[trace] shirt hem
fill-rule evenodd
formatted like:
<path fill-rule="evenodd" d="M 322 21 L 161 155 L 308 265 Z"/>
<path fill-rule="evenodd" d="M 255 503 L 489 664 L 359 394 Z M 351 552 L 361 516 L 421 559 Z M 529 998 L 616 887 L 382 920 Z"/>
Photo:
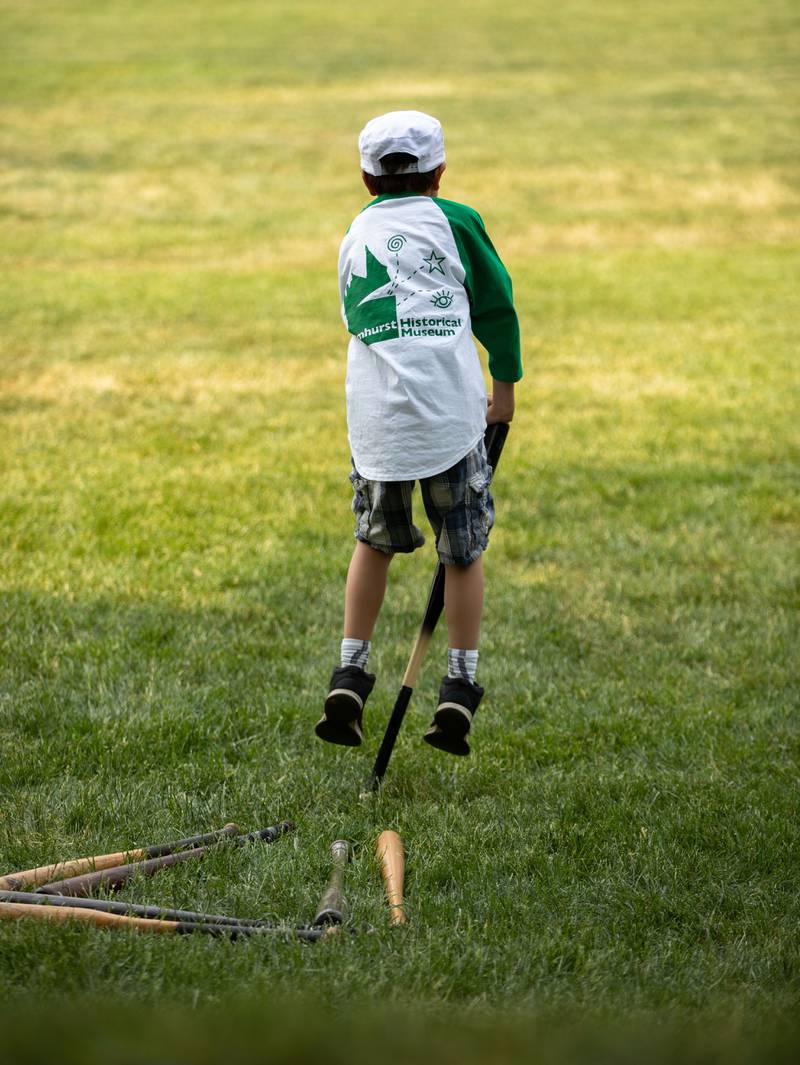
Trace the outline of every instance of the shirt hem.
<path fill-rule="evenodd" d="M 473 450 L 484 437 L 484 431 L 481 431 L 465 451 L 460 448 L 452 457 L 442 463 L 441 461 L 429 468 L 425 468 L 420 472 L 412 472 L 399 474 L 383 471 L 377 468 L 372 468 L 360 465 L 353 453 L 353 462 L 359 475 L 370 481 L 398 482 L 403 481 L 414 481 L 428 478 L 448 470 Z"/>

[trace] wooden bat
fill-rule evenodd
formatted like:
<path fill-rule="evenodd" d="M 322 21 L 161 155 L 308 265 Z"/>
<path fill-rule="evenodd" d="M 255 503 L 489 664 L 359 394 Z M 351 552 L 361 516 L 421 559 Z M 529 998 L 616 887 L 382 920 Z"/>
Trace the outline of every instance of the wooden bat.
<path fill-rule="evenodd" d="M 118 866 L 127 860 L 133 861 L 171 854 L 179 850 L 212 843 L 223 837 L 241 835 L 242 829 L 230 822 L 218 831 L 165 843 L 108 854 L 67 860 L 49 865 L 11 873 L 0 877 L 0 890 L 21 891 L 51 882 L 56 878 L 62 879 Z"/>
<path fill-rule="evenodd" d="M 343 886 L 346 867 L 349 859 L 349 844 L 343 840 L 335 840 L 331 846 L 332 868 L 327 885 L 320 900 L 313 922 L 313 926 L 339 925 L 343 922 L 346 912 L 346 901 L 343 894 Z"/>
<path fill-rule="evenodd" d="M 152 875 L 162 869 L 187 861 L 203 857 L 207 851 L 208 847 L 200 847 L 142 861 L 113 867 L 100 871 L 66 879 L 43 885 L 37 889 L 37 893 L 49 895 L 65 895 L 84 898 L 97 889 L 116 890 L 137 875 Z"/>
<path fill-rule="evenodd" d="M 208 852 L 209 846 L 204 846 L 142 861 L 109 868 L 100 871 L 45 884 L 36 889 L 38 893 L 53 895 L 68 895 L 78 897 L 85 897 L 97 889 L 115 890 L 137 875 L 150 875 L 164 868 L 187 861 L 202 857 Z M 295 826 L 292 822 L 284 821 L 268 828 L 244 835 L 237 835 L 230 837 L 230 843 L 237 845 L 257 840 L 272 842 L 282 834 L 293 830 Z"/>
<path fill-rule="evenodd" d="M 0 907 L 0 920 L 16 920 L 27 918 L 57 922 L 76 920 L 102 927 L 117 928 L 133 928 L 138 930 L 162 933 L 174 933 L 176 929 L 176 922 L 135 917 L 128 917 L 116 914 L 85 909 L 74 909 L 9 902 L 1 902 Z"/>
<path fill-rule="evenodd" d="M 376 845 L 376 856 L 379 861 L 390 910 L 390 924 L 395 925 L 406 924 L 403 896 L 405 863 L 403 843 L 399 835 L 394 830 L 385 830 L 379 836 Z"/>
<path fill-rule="evenodd" d="M 49 921 L 59 923 L 76 920 L 96 927 L 125 929 L 166 934 L 185 934 L 196 933 L 227 937 L 233 939 L 275 934 L 307 941 L 315 941 L 326 935 L 327 930 L 319 928 L 297 928 L 274 926 L 248 927 L 238 927 L 208 923 L 152 919 L 136 916 L 128 916 L 91 909 L 45 905 L 34 905 L 10 902 L 0 902 L 0 920 L 15 920 L 28 919 Z"/>
<path fill-rule="evenodd" d="M 424 616 L 391 714 L 373 766 L 368 789 L 361 793 L 361 798 L 367 798 L 371 792 L 378 789 L 384 777 L 426 653 L 444 606 L 445 566 L 439 561 L 431 586 Z M 504 422 L 497 422 L 487 427 L 484 438 L 487 454 L 487 460 L 492 469 L 496 469 L 510 426 Z"/>
<path fill-rule="evenodd" d="M 150 905 L 144 905 L 120 901 L 45 894 L 33 892 L 0 891 L 0 902 L 6 902 L 88 909 L 123 915 L 197 923 L 208 923 L 241 927 L 271 927 L 273 922 L 256 919 L 245 919 L 178 909 L 173 909 Z"/>

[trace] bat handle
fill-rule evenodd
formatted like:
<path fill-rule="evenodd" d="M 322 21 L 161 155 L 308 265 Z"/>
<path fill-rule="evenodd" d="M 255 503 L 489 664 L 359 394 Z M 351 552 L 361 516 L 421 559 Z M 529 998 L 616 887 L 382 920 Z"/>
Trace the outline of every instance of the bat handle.
<path fill-rule="evenodd" d="M 241 836 L 235 837 L 235 842 L 242 843 L 246 842 L 261 841 L 269 843 L 273 842 L 279 838 L 282 834 L 293 832 L 296 827 L 293 821 L 282 821 L 272 826 L 246 834 Z"/>
<path fill-rule="evenodd" d="M 484 435 L 484 443 L 487 454 L 487 460 L 494 470 L 498 462 L 504 446 L 509 430 L 509 423 L 503 422 L 497 422 L 488 426 Z"/>

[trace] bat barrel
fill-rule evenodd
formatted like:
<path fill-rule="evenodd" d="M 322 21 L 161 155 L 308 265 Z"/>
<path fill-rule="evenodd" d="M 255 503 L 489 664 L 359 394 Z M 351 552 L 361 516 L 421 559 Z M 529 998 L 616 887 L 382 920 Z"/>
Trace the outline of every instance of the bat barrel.
<path fill-rule="evenodd" d="M 335 840 L 331 846 L 332 867 L 327 886 L 322 896 L 312 923 L 316 927 L 328 925 L 339 925 L 343 922 L 346 912 L 346 903 L 343 893 L 343 886 L 346 867 L 349 860 L 349 843 L 344 840 Z"/>
<path fill-rule="evenodd" d="M 412 688 L 403 685 L 399 692 L 395 703 L 380 746 L 372 772 L 371 786 L 374 791 L 378 788 L 385 774 L 398 735 L 413 692 Z"/>
<path fill-rule="evenodd" d="M 1 902 L 0 907 L 0 920 L 10 920 L 31 919 L 62 923 L 66 921 L 75 921 L 91 924 L 97 927 L 116 928 L 126 928 L 139 930 L 174 934 L 178 927 L 177 922 L 166 921 L 133 916 L 126 916 L 105 912 L 100 912 L 87 909 L 45 906 L 11 902 Z"/>
<path fill-rule="evenodd" d="M 403 843 L 398 833 L 392 830 L 385 830 L 380 834 L 376 843 L 376 856 L 380 864 L 387 899 L 390 909 L 390 923 L 393 925 L 406 924 L 403 895 L 404 885 L 405 859 Z"/>

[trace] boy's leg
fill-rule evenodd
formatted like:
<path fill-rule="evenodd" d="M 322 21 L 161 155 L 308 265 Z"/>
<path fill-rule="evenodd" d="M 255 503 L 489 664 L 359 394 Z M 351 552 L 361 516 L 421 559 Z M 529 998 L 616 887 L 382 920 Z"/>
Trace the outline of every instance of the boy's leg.
<path fill-rule="evenodd" d="M 449 647 L 456 649 L 477 649 L 479 637 L 484 594 L 484 579 L 482 555 L 467 566 L 445 565 L 445 612 L 448 630 Z"/>
<path fill-rule="evenodd" d="M 373 548 L 363 542 L 357 541 L 348 571 L 345 591 L 344 638 L 362 641 L 370 641 L 382 604 L 386 588 L 388 571 L 393 555 Z"/>
<path fill-rule="evenodd" d="M 356 519 L 356 544 L 348 571 L 345 593 L 344 634 L 341 649 L 341 664 L 333 672 L 323 714 L 315 729 L 320 738 L 338 744 L 357 746 L 362 742 L 362 717 L 365 703 L 374 686 L 376 676 L 366 672 L 372 634 L 384 597 L 389 566 L 395 552 L 411 552 L 425 541 L 412 520 L 412 482 L 372 482 L 362 477 L 354 468 L 350 478 L 354 488 L 353 509 Z"/>
<path fill-rule="evenodd" d="M 452 468 L 423 482 L 423 497 L 428 515 L 437 534 L 437 549 L 445 570 L 445 609 L 449 639 L 447 676 L 443 679 L 434 720 L 424 737 L 429 744 L 450 753 L 464 755 L 469 753 L 468 733 L 484 691 L 475 681 L 484 590 L 482 555 L 493 523 L 494 509 L 490 490 L 491 470 L 487 463 L 485 449 L 481 443 Z"/>
<path fill-rule="evenodd" d="M 345 665 L 345 651 L 360 643 L 366 646 L 366 654 L 385 594 L 388 569 L 395 552 L 410 552 L 424 543 L 424 538 L 412 521 L 412 494 L 414 482 L 369 482 L 354 471 L 351 477 L 354 487 L 353 509 L 356 516 L 356 532 L 357 540 L 348 571 L 345 593 L 344 634 L 342 664 Z"/>
<path fill-rule="evenodd" d="M 358 746 L 363 738 L 361 727 L 364 704 L 374 685 L 375 676 L 366 672 L 372 634 L 382 603 L 386 587 L 388 569 L 393 555 L 373 548 L 361 541 L 357 541 L 348 571 L 345 592 L 344 636 L 341 647 L 341 665 L 333 674 L 323 716 L 316 726 L 317 736 L 328 741 L 349 746 Z"/>

